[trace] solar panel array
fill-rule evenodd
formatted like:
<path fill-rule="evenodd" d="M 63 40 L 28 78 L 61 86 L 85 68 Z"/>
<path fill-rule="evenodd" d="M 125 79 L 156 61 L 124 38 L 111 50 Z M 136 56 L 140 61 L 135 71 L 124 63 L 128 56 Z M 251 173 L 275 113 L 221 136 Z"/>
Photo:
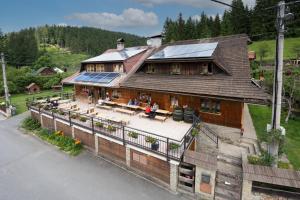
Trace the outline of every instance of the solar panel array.
<path fill-rule="evenodd" d="M 98 73 L 92 72 L 94 73 L 85 72 L 79 75 L 79 76 L 75 78 L 75 82 L 85 82 L 100 83 L 107 84 L 109 83 L 119 76 L 121 75 L 119 73 L 111 72 L 104 72 Z"/>
<path fill-rule="evenodd" d="M 202 43 L 196 44 L 178 45 L 168 46 L 161 50 L 156 53 L 147 59 L 162 59 L 181 58 L 195 58 L 199 57 L 200 58 L 207 57 L 211 57 L 213 54 L 218 44 L 217 42 L 215 43 Z"/>

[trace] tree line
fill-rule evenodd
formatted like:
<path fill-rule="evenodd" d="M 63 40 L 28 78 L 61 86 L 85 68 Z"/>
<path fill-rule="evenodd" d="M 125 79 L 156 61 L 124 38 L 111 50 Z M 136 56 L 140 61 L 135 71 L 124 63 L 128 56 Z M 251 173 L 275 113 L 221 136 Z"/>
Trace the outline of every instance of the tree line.
<path fill-rule="evenodd" d="M 225 10 L 222 16 L 218 14 L 215 16 L 209 16 L 203 12 L 202 12 L 200 16 L 196 18 L 190 17 L 185 20 L 180 12 L 178 18 L 174 20 L 167 18 L 164 25 L 165 42 L 178 41 L 178 40 L 195 39 L 220 36 L 223 35 L 228 35 L 245 33 L 250 36 L 252 40 L 274 39 L 276 34 L 275 22 L 276 16 L 276 10 L 274 9 L 266 10 L 266 8 L 277 4 L 279 0 L 256 0 L 256 5 L 252 8 L 250 8 L 244 4 L 242 0 L 232 0 L 232 8 L 229 10 Z M 300 6 L 292 5 L 290 7 L 290 11 L 295 14 L 295 19 L 287 23 L 287 31 L 286 36 L 291 37 L 300 36 Z M 292 1 L 289 0 L 285 2 Z"/>
<path fill-rule="evenodd" d="M 3 34 L 0 29 L 0 51 L 5 53 L 8 64 L 15 66 L 33 66 L 36 60 L 45 53 L 45 48 L 49 45 L 58 45 L 59 47 L 67 49 L 74 53 L 83 53 L 91 56 L 98 55 L 111 48 L 116 48 L 116 43 L 118 38 L 124 38 L 126 47 L 127 46 L 145 45 L 145 38 L 134 35 L 120 32 L 115 32 L 89 27 L 82 27 L 60 26 L 52 25 L 50 26 L 46 25 L 41 27 L 24 29 L 18 32 L 12 32 L 7 34 Z"/>

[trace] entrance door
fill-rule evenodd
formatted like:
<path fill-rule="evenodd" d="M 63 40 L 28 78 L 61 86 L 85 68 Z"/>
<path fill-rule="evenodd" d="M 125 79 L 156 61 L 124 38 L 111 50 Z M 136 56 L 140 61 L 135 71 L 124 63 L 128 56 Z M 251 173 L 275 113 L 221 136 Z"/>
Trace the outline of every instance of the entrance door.
<path fill-rule="evenodd" d="M 106 89 L 104 88 L 102 88 L 100 89 L 101 99 L 105 99 L 106 97 Z"/>

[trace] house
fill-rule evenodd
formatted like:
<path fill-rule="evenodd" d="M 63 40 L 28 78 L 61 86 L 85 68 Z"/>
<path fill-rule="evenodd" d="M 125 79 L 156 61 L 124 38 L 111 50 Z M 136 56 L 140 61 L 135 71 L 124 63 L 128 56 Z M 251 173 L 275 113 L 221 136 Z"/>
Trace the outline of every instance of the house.
<path fill-rule="evenodd" d="M 160 108 L 171 111 L 176 106 L 182 107 L 187 106 L 193 108 L 203 121 L 207 122 L 231 127 L 242 128 L 243 108 L 245 102 L 266 102 L 267 98 L 260 88 L 253 84 L 250 78 L 250 69 L 247 51 L 247 45 L 248 37 L 245 35 L 236 35 L 206 39 L 176 42 L 164 45 L 157 49 L 147 58 L 142 66 L 134 74 L 121 84 L 121 89 L 117 91 L 123 98 L 130 99 L 144 95 L 151 96 L 152 102 L 158 103 Z"/>
<path fill-rule="evenodd" d="M 98 56 L 82 61 L 80 71 L 76 73 L 72 76 L 67 78 L 62 81 L 63 84 L 74 84 L 75 94 L 77 99 L 83 101 L 87 101 L 90 96 L 95 104 L 99 99 L 105 99 L 108 93 L 110 88 L 119 88 L 120 84 L 127 76 L 131 74 L 131 71 L 138 67 L 142 64 L 145 59 L 149 54 L 149 47 L 145 46 L 141 46 L 125 48 L 124 44 L 124 40 L 122 38 L 117 41 L 117 49 L 110 49 Z M 113 100 L 118 100 L 118 93 L 115 93 L 110 95 Z"/>
<path fill-rule="evenodd" d="M 74 84 L 76 101 L 58 105 L 59 112 L 50 111 L 36 106 L 30 107 L 32 117 L 40 121 L 43 127 L 57 131 L 63 131 L 64 135 L 80 140 L 82 144 L 99 155 L 140 173 L 176 192 L 178 187 L 186 188 L 188 192 L 205 192 L 211 200 L 214 196 L 217 155 L 213 154 L 209 155 L 196 153 L 196 137 L 199 133 L 207 138 L 214 148 L 218 148 L 218 136 L 205 122 L 242 129 L 242 123 L 244 106 L 245 102 L 266 103 L 268 99 L 259 86 L 251 80 L 247 46 L 248 37 L 244 35 L 234 35 L 221 37 L 197 40 L 181 41 L 162 45 L 161 36 L 157 36 L 148 38 L 147 46 L 125 48 L 123 39 L 118 40 L 117 49 L 110 49 L 98 56 L 89 59 L 82 62 L 80 71 L 63 80 L 63 84 Z M 189 123 L 179 122 L 171 117 L 177 115 L 179 107 L 184 109 L 192 119 Z M 146 105 L 157 103 L 159 107 L 152 118 L 144 112 Z M 130 100 L 137 100 L 137 104 L 129 104 Z M 99 99 L 106 99 L 101 104 L 97 104 Z"/>
<path fill-rule="evenodd" d="M 26 89 L 29 95 L 30 94 L 39 93 L 40 92 L 40 88 L 36 83 L 32 83 L 26 87 Z"/>
<path fill-rule="evenodd" d="M 38 75 L 43 76 L 48 76 L 55 75 L 57 73 L 53 68 L 47 67 L 43 67 L 39 69 L 36 71 L 37 76 Z"/>
<path fill-rule="evenodd" d="M 57 67 L 54 67 L 54 71 L 59 74 L 61 74 L 65 72 L 65 71 Z"/>
<path fill-rule="evenodd" d="M 248 57 L 250 61 L 252 61 L 256 59 L 256 52 L 254 51 L 249 51 L 248 53 Z"/>

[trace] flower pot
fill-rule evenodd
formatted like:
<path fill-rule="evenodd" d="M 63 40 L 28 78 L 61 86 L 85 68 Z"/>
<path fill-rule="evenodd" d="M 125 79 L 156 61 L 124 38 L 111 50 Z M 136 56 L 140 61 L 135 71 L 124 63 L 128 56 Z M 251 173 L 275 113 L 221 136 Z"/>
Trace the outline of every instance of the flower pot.
<path fill-rule="evenodd" d="M 151 149 L 157 151 L 159 147 L 159 143 L 157 142 L 151 144 Z"/>

